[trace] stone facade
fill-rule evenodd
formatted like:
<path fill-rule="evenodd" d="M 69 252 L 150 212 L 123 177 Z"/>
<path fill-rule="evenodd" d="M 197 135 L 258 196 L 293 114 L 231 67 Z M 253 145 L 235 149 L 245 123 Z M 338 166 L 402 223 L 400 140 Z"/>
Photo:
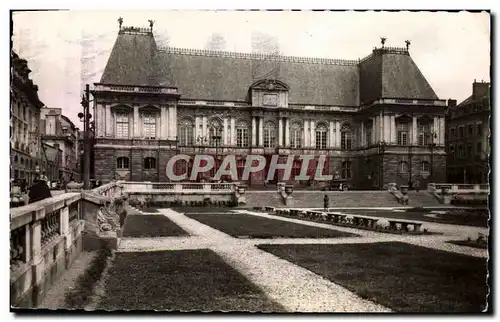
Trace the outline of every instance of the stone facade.
<path fill-rule="evenodd" d="M 136 41 L 130 39 L 126 30 L 120 30 L 117 41 L 121 49 L 113 52 L 100 82 L 93 89 L 96 130 L 95 159 L 95 176 L 99 180 L 166 181 L 166 164 L 172 156 L 179 153 L 191 155 L 210 154 L 217 160 L 227 155 L 236 155 L 239 179 L 244 169 L 241 161 L 251 154 L 263 155 L 269 161 L 272 155 L 295 155 L 290 181 L 296 185 L 311 185 L 312 181 L 299 181 L 294 179 L 300 170 L 299 155 L 314 155 L 308 173 L 313 173 L 320 155 L 326 157 L 324 173 L 348 181 L 351 187 L 362 189 L 383 189 L 387 183 L 405 184 L 418 179 L 422 186 L 429 181 L 443 182 L 445 163 L 445 116 L 446 101 L 438 99 L 424 78 L 415 68 L 406 48 L 377 48 L 368 58 L 358 61 L 348 61 L 292 57 L 270 57 L 230 53 L 173 49 L 157 52 L 157 63 L 179 64 L 178 57 L 185 58 L 181 64 L 189 60 L 185 75 L 171 68 L 168 81 L 160 82 L 155 70 L 137 69 L 136 64 L 150 64 L 129 56 L 122 47 L 131 46 L 130 50 L 138 50 Z M 199 59 L 206 59 L 215 68 L 229 68 L 216 77 L 213 72 L 205 77 L 206 70 L 200 68 L 198 77 L 188 79 L 189 68 L 199 68 Z M 245 76 L 254 66 L 247 65 L 262 60 L 259 71 L 269 60 L 273 60 L 273 76 Z M 252 174 L 246 183 L 252 186 L 263 185 L 267 166 L 263 171 Z M 333 73 L 311 85 L 311 80 L 321 72 L 318 66 L 322 65 Z M 121 76 L 114 66 L 130 60 L 129 71 Z M 151 33 L 134 31 L 134 37 L 142 36 L 145 44 L 154 38 Z M 339 82 L 344 77 L 343 88 L 330 88 L 330 82 Z M 176 171 L 190 170 L 191 164 L 183 165 L 178 161 Z M 406 60 L 410 63 L 402 65 L 411 69 L 405 73 L 397 64 Z M 372 80 L 381 86 L 371 84 L 367 78 L 376 73 L 383 73 Z M 283 170 L 279 170 L 274 180 L 282 181 Z M 150 73 L 150 78 L 146 86 L 144 73 Z M 223 83 L 224 73 L 228 73 L 227 82 Z M 387 66 L 396 66 L 382 69 L 382 62 Z M 297 73 L 288 72 L 295 68 Z"/>

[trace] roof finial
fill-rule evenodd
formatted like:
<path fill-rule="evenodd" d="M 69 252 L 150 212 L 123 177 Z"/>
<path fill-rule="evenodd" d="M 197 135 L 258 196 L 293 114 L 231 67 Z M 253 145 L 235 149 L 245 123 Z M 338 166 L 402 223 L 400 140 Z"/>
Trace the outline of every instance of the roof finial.
<path fill-rule="evenodd" d="M 384 48 L 385 43 L 387 39 L 386 37 L 382 37 L 380 38 L 381 40 L 382 48 Z"/>
<path fill-rule="evenodd" d="M 151 19 L 147 20 L 149 21 L 150 29 L 151 33 L 152 32 L 154 23 L 155 22 Z"/>
<path fill-rule="evenodd" d="M 124 19 L 120 16 L 117 21 L 118 21 L 119 25 L 119 29 L 121 30 L 122 28 L 123 20 Z"/>
<path fill-rule="evenodd" d="M 411 43 L 410 40 L 405 40 L 406 45 L 406 49 L 409 50 L 409 47 Z"/>

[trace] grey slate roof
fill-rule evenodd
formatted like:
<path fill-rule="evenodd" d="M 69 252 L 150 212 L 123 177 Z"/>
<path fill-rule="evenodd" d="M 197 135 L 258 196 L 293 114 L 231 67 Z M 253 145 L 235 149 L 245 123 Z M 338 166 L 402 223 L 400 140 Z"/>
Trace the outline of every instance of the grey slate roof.
<path fill-rule="evenodd" d="M 170 48 L 159 50 L 151 33 L 132 33 L 120 31 L 100 82 L 105 84 L 173 86 L 178 88 L 182 99 L 216 100 L 221 101 L 246 101 L 250 84 L 261 78 L 275 78 L 285 83 L 290 87 L 289 96 L 289 104 L 357 106 L 383 97 L 392 98 L 438 99 L 436 95 L 425 78 L 407 52 L 375 49 L 370 58 L 362 61 L 349 61 L 281 56 L 277 57 L 221 52 Z"/>

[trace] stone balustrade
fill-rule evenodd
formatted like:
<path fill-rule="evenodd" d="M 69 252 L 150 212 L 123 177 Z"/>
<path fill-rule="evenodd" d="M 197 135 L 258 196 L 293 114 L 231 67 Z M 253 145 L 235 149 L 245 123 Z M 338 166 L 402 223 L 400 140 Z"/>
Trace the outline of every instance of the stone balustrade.
<path fill-rule="evenodd" d="M 131 193 L 149 193 L 153 194 L 168 193 L 190 194 L 195 193 L 209 194 L 214 193 L 232 194 L 235 190 L 236 183 L 181 183 L 163 183 L 141 182 L 124 182 L 120 184 L 123 185 L 124 192 Z"/>
<path fill-rule="evenodd" d="M 113 182 L 87 192 L 68 192 L 27 205 L 10 209 L 10 284 L 11 306 L 25 308 L 33 308 L 41 303 L 47 291 L 64 271 L 68 269 L 81 252 L 83 248 L 83 232 L 86 227 L 88 219 L 86 218 L 89 208 L 85 208 L 85 195 L 90 193 L 111 198 L 121 191 L 120 183 Z"/>
<path fill-rule="evenodd" d="M 449 194 L 463 194 L 474 193 L 489 194 L 490 189 L 488 184 L 452 184 L 444 183 L 440 184 L 432 183 L 428 183 L 428 191 L 432 193 L 434 192 L 438 193 L 442 193 L 443 188 L 448 190 Z"/>

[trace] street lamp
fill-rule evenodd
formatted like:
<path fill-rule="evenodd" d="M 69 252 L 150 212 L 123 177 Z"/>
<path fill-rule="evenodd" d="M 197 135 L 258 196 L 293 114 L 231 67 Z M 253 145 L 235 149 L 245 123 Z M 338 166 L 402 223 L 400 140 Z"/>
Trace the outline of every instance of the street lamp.
<path fill-rule="evenodd" d="M 434 171 L 434 166 L 433 162 L 434 156 L 434 149 L 436 145 L 435 140 L 437 137 L 437 133 L 432 131 L 430 132 L 431 138 L 431 142 L 429 145 L 431 149 L 431 159 L 430 174 L 431 182 L 434 182 L 434 175 L 433 177 Z"/>
<path fill-rule="evenodd" d="M 92 116 L 89 111 L 90 103 L 90 93 L 89 86 L 87 83 L 84 94 L 83 93 L 81 104 L 83 108 L 83 112 L 78 113 L 78 116 L 84 124 L 84 136 L 83 140 L 84 150 L 84 162 L 83 173 L 84 189 L 90 189 L 90 154 L 91 152 L 89 132 L 90 132 L 90 120 Z"/>

